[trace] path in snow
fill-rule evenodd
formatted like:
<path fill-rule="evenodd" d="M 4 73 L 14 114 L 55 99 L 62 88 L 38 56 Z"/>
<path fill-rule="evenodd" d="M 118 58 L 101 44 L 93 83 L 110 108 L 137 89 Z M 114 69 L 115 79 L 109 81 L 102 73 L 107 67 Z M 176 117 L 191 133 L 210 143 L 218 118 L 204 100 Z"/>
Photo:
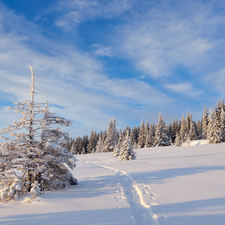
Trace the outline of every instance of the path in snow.
<path fill-rule="evenodd" d="M 98 164 L 94 163 L 95 162 L 79 160 L 80 162 L 90 164 L 95 166 L 101 168 L 114 172 L 116 175 L 120 176 L 121 181 L 121 185 L 126 199 L 130 206 L 137 225 L 149 225 L 151 224 L 156 225 L 158 224 L 157 219 L 157 215 L 152 212 L 150 208 L 150 204 L 146 204 L 144 200 L 144 194 L 148 194 L 154 197 L 154 193 L 150 193 L 151 188 L 147 185 L 144 185 L 140 184 L 133 180 L 131 176 L 127 173 L 123 171 L 120 171 L 116 169 Z"/>

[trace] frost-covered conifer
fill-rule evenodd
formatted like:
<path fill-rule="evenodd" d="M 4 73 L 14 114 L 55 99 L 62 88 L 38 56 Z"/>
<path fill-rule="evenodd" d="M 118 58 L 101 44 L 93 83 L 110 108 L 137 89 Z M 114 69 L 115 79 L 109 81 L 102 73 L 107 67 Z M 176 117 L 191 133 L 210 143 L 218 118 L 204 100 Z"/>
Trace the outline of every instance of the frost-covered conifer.
<path fill-rule="evenodd" d="M 187 134 L 187 128 L 185 118 L 183 114 L 180 126 L 180 136 L 181 142 L 184 142 L 186 140 Z"/>
<path fill-rule="evenodd" d="M 120 150 L 119 160 L 122 161 L 128 160 L 132 160 L 136 159 L 135 152 L 133 151 L 134 147 L 131 144 L 130 138 L 129 135 L 129 131 L 127 131 L 127 135 L 126 135 L 124 140 L 123 143 L 123 144 Z"/>
<path fill-rule="evenodd" d="M 190 126 L 189 135 L 188 136 L 190 140 L 195 140 L 196 138 L 196 133 L 195 126 L 193 121 L 190 122 Z"/>
<path fill-rule="evenodd" d="M 152 124 L 150 124 L 149 130 L 147 134 L 145 145 L 144 147 L 147 148 L 155 146 L 154 145 L 155 140 L 154 135 L 154 129 Z"/>
<path fill-rule="evenodd" d="M 89 142 L 87 146 L 87 153 L 92 153 L 92 152 L 95 147 L 95 136 L 93 131 L 92 129 L 91 134 L 89 140 Z"/>
<path fill-rule="evenodd" d="M 102 133 L 100 133 L 98 143 L 97 141 L 96 149 L 96 153 L 101 153 L 103 149 L 103 140 Z"/>
<path fill-rule="evenodd" d="M 159 114 L 159 119 L 158 123 L 156 127 L 155 136 L 155 141 L 154 145 L 155 147 L 162 146 L 168 146 L 170 145 L 169 138 L 166 131 L 165 123 L 161 114 L 160 112 Z"/>
<path fill-rule="evenodd" d="M 139 132 L 138 137 L 138 142 L 137 147 L 139 148 L 143 148 L 145 144 L 146 138 L 145 129 L 144 120 L 142 119 Z"/>
<path fill-rule="evenodd" d="M 202 137 L 202 125 L 201 121 L 198 120 L 197 125 L 197 134 L 196 135 L 197 139 L 201 139 Z"/>
<path fill-rule="evenodd" d="M 209 144 L 220 143 L 221 141 L 221 132 L 220 127 L 219 129 L 217 125 L 216 118 L 215 111 L 214 111 L 210 109 L 210 113 L 208 126 L 207 133 L 207 139 L 209 140 Z"/>
<path fill-rule="evenodd" d="M 118 136 L 116 126 L 115 118 L 113 118 L 113 122 L 111 118 L 110 121 L 109 126 L 107 130 L 107 134 L 106 138 L 104 142 L 103 152 L 111 152 L 113 151 L 115 147 L 118 142 Z"/>
<path fill-rule="evenodd" d="M 120 154 L 120 149 L 118 145 L 117 143 L 113 151 L 113 157 L 118 157 Z"/>
<path fill-rule="evenodd" d="M 220 117 L 221 119 L 221 138 L 222 142 L 225 142 L 225 112 L 223 108 L 222 108 Z"/>
<path fill-rule="evenodd" d="M 175 140 L 174 145 L 178 147 L 182 145 L 181 144 L 180 138 L 178 133 L 177 132 Z"/>
<path fill-rule="evenodd" d="M 131 143 L 133 146 L 137 145 L 138 140 L 137 142 L 138 138 L 138 130 L 136 126 L 134 126 L 134 127 L 131 131 L 130 137 L 131 139 Z"/>
<path fill-rule="evenodd" d="M 86 149 L 85 151 L 85 147 L 83 147 L 81 153 L 82 154 L 87 154 Z"/>
<path fill-rule="evenodd" d="M 207 109 L 205 106 L 205 108 L 202 120 L 202 139 L 206 139 L 207 137 L 208 122 L 209 122 Z"/>
<path fill-rule="evenodd" d="M 121 129 L 119 131 L 118 147 L 121 148 L 123 141 L 123 137 Z"/>
<path fill-rule="evenodd" d="M 78 154 L 77 153 L 77 149 L 74 141 L 73 143 L 72 141 L 72 145 L 70 151 L 72 155 Z"/>
<path fill-rule="evenodd" d="M 34 194 L 39 192 L 39 186 L 41 190 L 54 190 L 63 188 L 69 185 L 77 184 L 77 181 L 69 171 L 68 167 L 72 169 L 76 166 L 76 158 L 68 151 L 59 144 L 61 140 L 69 140 L 69 135 L 66 133 L 61 131 L 61 127 L 53 128 L 54 125 L 59 126 L 63 125 L 67 126 L 71 125 L 71 121 L 57 116 L 53 113 L 50 113 L 48 109 L 48 104 L 35 103 L 34 98 L 34 77 L 33 70 L 30 66 L 32 78 L 32 83 L 30 89 L 31 101 L 25 101 L 21 103 L 15 103 L 15 107 L 9 109 L 13 109 L 17 113 L 21 113 L 22 117 L 19 121 L 15 121 L 12 126 L 8 126 L 0 132 L 3 134 L 9 134 L 13 139 L 1 137 L 8 141 L 7 142 L 3 142 L 0 147 L 0 201 L 6 201 L 12 198 L 15 198 L 31 190 Z"/>

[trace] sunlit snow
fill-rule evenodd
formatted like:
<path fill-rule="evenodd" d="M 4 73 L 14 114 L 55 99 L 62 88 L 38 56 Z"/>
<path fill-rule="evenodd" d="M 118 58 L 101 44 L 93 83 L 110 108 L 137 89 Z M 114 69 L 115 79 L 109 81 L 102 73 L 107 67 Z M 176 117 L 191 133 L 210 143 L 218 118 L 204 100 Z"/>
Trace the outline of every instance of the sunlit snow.
<path fill-rule="evenodd" d="M 132 161 L 118 161 L 118 159 L 112 157 L 112 153 L 101 153 L 85 155 L 77 155 L 77 167 L 73 171 L 74 176 L 78 179 L 79 183 L 75 186 L 71 186 L 67 189 L 56 191 L 46 191 L 41 198 L 37 198 L 30 204 L 24 204 L 26 194 L 15 201 L 7 202 L 0 204 L 0 224 L 55 224 L 104 225 L 110 224 L 111 225 L 149 225 L 153 224 L 158 225 L 162 224 L 169 225 L 221 225 L 225 224 L 225 143 L 219 144 L 209 145 L 203 141 L 193 141 L 190 146 L 176 147 L 165 147 L 138 149 L 136 151 L 137 159 Z"/>

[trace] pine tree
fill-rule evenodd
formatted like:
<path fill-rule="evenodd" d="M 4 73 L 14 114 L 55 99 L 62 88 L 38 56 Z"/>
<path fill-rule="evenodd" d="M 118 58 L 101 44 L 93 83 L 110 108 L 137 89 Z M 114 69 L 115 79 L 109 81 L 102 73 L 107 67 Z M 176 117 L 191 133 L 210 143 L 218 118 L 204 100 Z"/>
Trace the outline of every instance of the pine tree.
<path fill-rule="evenodd" d="M 189 136 L 188 136 L 190 140 L 195 140 L 196 138 L 196 131 L 195 126 L 193 121 L 191 121 L 190 124 Z"/>
<path fill-rule="evenodd" d="M 183 114 L 182 119 L 180 125 L 180 136 L 181 142 L 184 142 L 186 140 L 187 134 L 187 128 L 185 118 Z"/>
<path fill-rule="evenodd" d="M 155 146 L 154 145 L 155 140 L 154 135 L 154 129 L 152 124 L 150 124 L 149 130 L 147 134 L 145 145 L 144 147 L 147 148 Z"/>
<path fill-rule="evenodd" d="M 202 125 L 201 121 L 198 120 L 197 125 L 197 132 L 196 136 L 197 134 L 197 139 L 201 139 L 202 137 Z"/>
<path fill-rule="evenodd" d="M 129 135 L 129 131 L 127 131 L 127 134 L 123 142 L 123 144 L 120 150 L 119 160 L 122 161 L 128 160 L 132 160 L 136 159 L 135 153 L 134 153 L 133 149 L 134 149 L 132 145 L 131 144 L 130 138 Z"/>
<path fill-rule="evenodd" d="M 168 146 L 170 145 L 169 138 L 166 131 L 165 127 L 165 123 L 161 114 L 160 112 L 159 114 L 159 118 L 158 116 L 159 120 L 158 123 L 156 127 L 155 136 L 155 141 L 154 145 L 155 147 L 162 146 Z"/>
<path fill-rule="evenodd" d="M 209 122 L 207 109 L 205 106 L 205 108 L 202 120 L 202 139 L 206 139 L 207 138 L 207 134 L 208 124 Z"/>
<path fill-rule="evenodd" d="M 120 154 L 120 149 L 118 145 L 117 143 L 113 151 L 113 157 L 118 157 Z"/>
<path fill-rule="evenodd" d="M 121 148 L 123 141 L 123 137 L 121 129 L 119 131 L 118 147 Z"/>
<path fill-rule="evenodd" d="M 177 132 L 175 140 L 174 145 L 178 147 L 181 146 L 181 141 L 178 133 Z"/>
<path fill-rule="evenodd" d="M 221 141 L 221 134 L 220 127 L 219 129 L 216 121 L 216 116 L 215 111 L 214 111 L 210 109 L 210 113 L 208 126 L 207 133 L 207 139 L 209 140 L 209 144 L 220 143 Z"/>
<path fill-rule="evenodd" d="M 110 120 L 109 127 L 108 126 L 107 134 L 106 138 L 104 142 L 103 152 L 111 152 L 113 151 L 115 147 L 118 142 L 118 135 L 117 133 L 115 120 L 113 117 L 113 122 L 111 118 Z"/>
<path fill-rule="evenodd" d="M 221 118 L 221 141 L 224 142 L 225 142 L 225 115 L 224 106 L 221 111 L 220 120 Z"/>
<path fill-rule="evenodd" d="M 172 143 L 174 143 L 176 136 L 176 134 L 180 131 L 177 131 L 178 124 L 177 123 L 177 119 L 175 120 L 174 118 L 173 120 L 171 133 L 171 137 Z"/>
<path fill-rule="evenodd" d="M 30 191 L 34 196 L 40 193 L 40 190 L 54 190 L 63 188 L 69 185 L 77 184 L 77 180 L 73 176 L 67 168 L 66 165 L 72 169 L 76 166 L 76 159 L 72 154 L 60 145 L 60 141 L 69 140 L 69 135 L 66 133 L 61 131 L 61 127 L 55 128 L 51 127 L 54 125 L 63 125 L 67 126 L 71 125 L 71 121 L 57 116 L 53 113 L 50 113 L 48 109 L 48 101 L 46 104 L 36 103 L 34 100 L 34 83 L 35 79 L 32 68 L 30 67 L 31 70 L 32 82 L 30 90 L 31 101 L 25 101 L 21 103 L 14 102 L 15 107 L 9 109 L 15 110 L 16 113 L 21 113 L 22 117 L 19 121 L 13 122 L 13 125 L 6 128 L 1 131 L 1 134 L 9 134 L 14 138 L 12 139 L 1 137 L 8 141 L 1 144 L 0 153 L 0 201 L 6 201 L 12 198 L 17 198 L 18 196 Z"/>
<path fill-rule="evenodd" d="M 92 129 L 91 134 L 89 140 L 89 142 L 87 146 L 87 153 L 92 153 L 93 149 L 95 149 L 95 138 L 93 130 Z"/>
<path fill-rule="evenodd" d="M 134 126 L 134 127 L 131 131 L 131 136 L 130 134 L 131 142 L 132 146 L 133 146 L 137 145 L 138 139 L 138 130 L 136 126 Z"/>
<path fill-rule="evenodd" d="M 71 154 L 73 155 L 77 154 L 77 149 L 75 143 L 76 142 L 72 142 L 72 145 L 70 149 Z"/>
<path fill-rule="evenodd" d="M 145 129 L 144 120 L 142 119 L 139 132 L 138 138 L 138 142 L 137 147 L 139 148 L 143 148 L 145 144 L 146 138 L 145 133 Z"/>
<path fill-rule="evenodd" d="M 103 143 L 102 132 L 100 132 L 99 139 L 96 146 L 96 153 L 101 153 L 103 149 Z"/>

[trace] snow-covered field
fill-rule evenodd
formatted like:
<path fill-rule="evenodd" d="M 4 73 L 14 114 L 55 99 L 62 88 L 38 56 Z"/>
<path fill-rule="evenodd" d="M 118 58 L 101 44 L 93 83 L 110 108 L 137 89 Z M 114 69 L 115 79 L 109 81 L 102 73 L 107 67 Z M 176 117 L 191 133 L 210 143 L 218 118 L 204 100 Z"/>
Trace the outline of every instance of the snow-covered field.
<path fill-rule="evenodd" d="M 32 204 L 23 204 L 25 196 L 21 197 L 16 201 L 12 201 L 0 204 L 0 224 L 10 225 L 11 224 L 67 224 L 90 225 L 124 225 L 128 224 L 147 225 L 155 224 L 176 225 L 225 225 L 225 143 L 212 145 L 204 145 L 198 142 L 190 144 L 193 146 L 173 147 L 162 147 L 136 150 L 138 160 L 132 161 L 121 162 L 112 157 L 112 153 L 107 153 L 84 155 L 78 155 L 77 167 L 73 172 L 75 176 L 79 181 L 78 185 L 60 191 L 50 192 L 45 192 L 43 197 L 34 200 Z"/>

